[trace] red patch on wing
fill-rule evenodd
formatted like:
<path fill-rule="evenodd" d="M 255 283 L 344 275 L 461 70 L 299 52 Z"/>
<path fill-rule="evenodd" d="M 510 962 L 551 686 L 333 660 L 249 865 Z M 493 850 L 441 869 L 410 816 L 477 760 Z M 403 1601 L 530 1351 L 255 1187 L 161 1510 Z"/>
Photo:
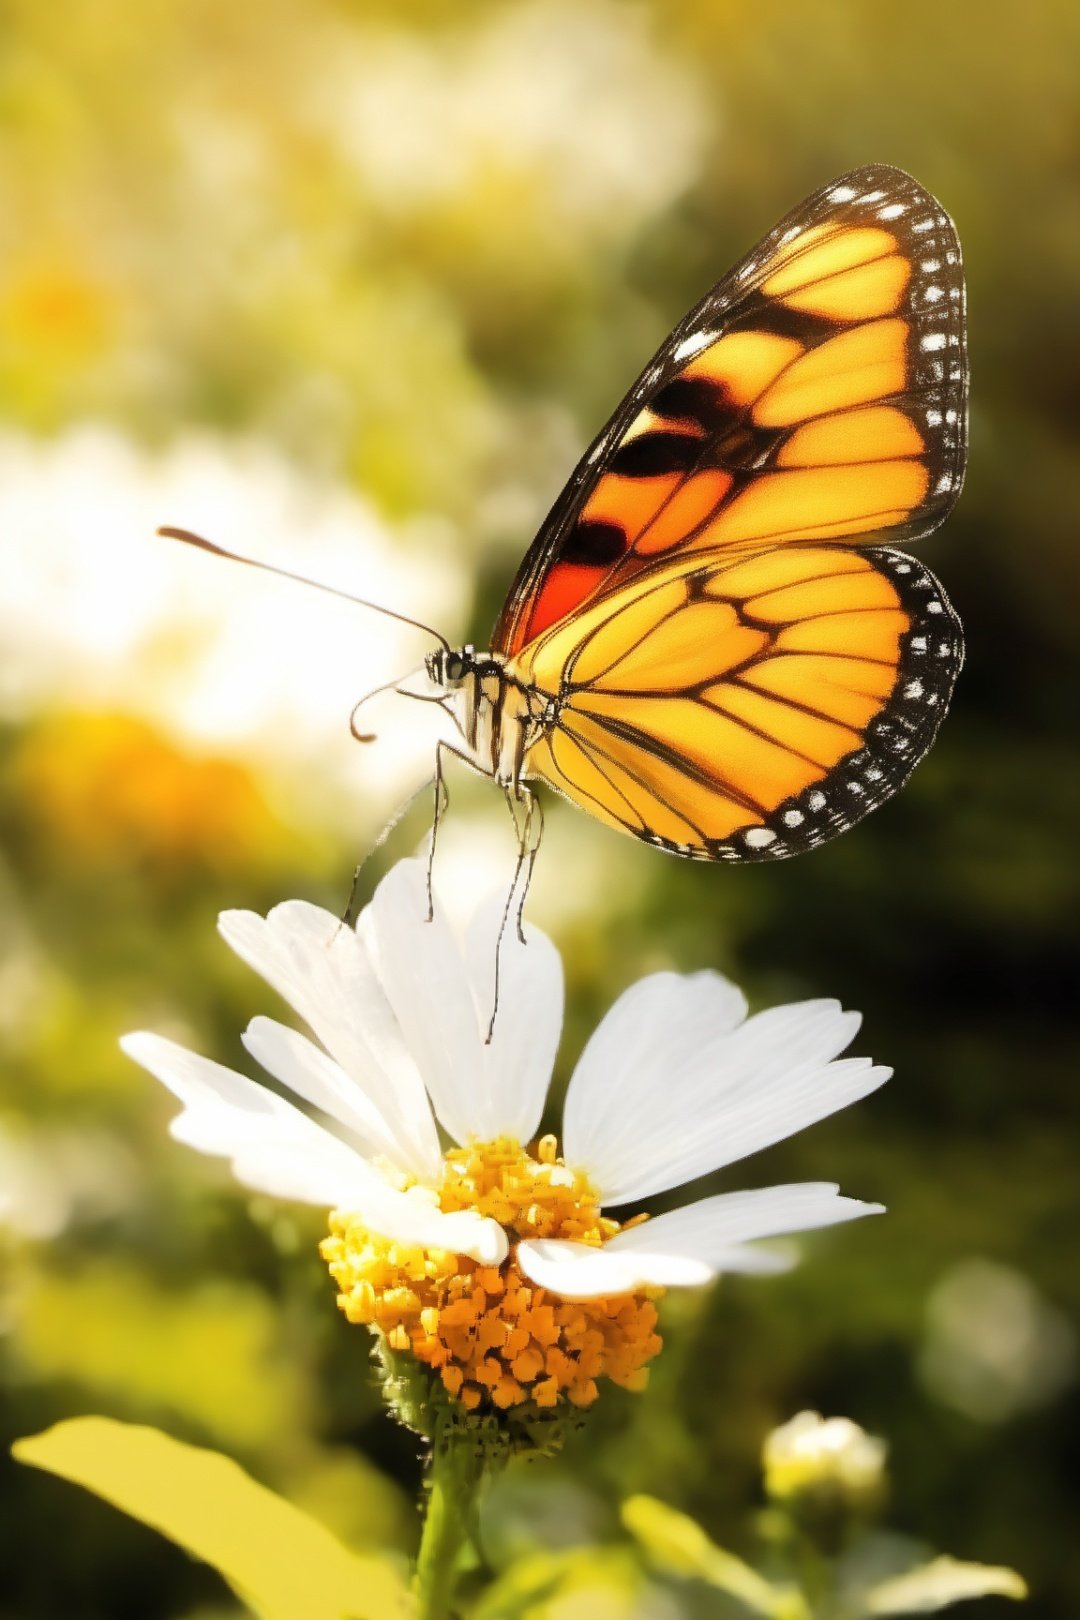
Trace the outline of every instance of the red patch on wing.
<path fill-rule="evenodd" d="M 510 651 L 515 653 L 549 627 L 569 614 L 589 596 L 610 570 L 610 564 L 586 565 L 562 561 L 557 561 L 550 569 L 533 604 L 523 631 Z"/>

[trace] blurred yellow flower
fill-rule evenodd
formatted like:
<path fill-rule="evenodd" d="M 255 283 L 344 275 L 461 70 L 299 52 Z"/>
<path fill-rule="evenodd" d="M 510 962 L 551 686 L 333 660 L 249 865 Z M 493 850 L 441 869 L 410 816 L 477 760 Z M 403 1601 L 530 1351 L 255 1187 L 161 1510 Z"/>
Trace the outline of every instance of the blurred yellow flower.
<path fill-rule="evenodd" d="M 22 737 L 10 765 L 10 785 L 24 804 L 42 842 L 53 852 L 74 863 L 135 859 L 165 866 L 197 864 L 218 871 L 230 871 L 281 851 L 285 832 L 245 768 L 230 759 L 186 753 L 162 737 L 147 723 L 125 715 L 105 714 L 54 716 Z"/>
<path fill-rule="evenodd" d="M 129 1411 L 173 1414 L 191 1427 L 233 1448 L 287 1447 L 306 1434 L 311 1420 L 310 1396 L 302 1368 L 287 1350 L 273 1303 L 256 1287 L 216 1279 L 181 1290 L 168 1288 L 137 1265 L 111 1260 L 35 1275 L 27 1281 L 10 1344 L 19 1366 L 36 1380 L 68 1383 L 97 1401 L 123 1403 Z"/>
<path fill-rule="evenodd" d="M 38 347 L 54 364 L 64 354 L 77 357 L 99 346 L 108 330 L 108 299 L 100 284 L 67 265 L 44 265 L 32 267 L 10 278 L 0 294 L 0 341 L 10 356 L 12 344 L 23 351 Z"/>
<path fill-rule="evenodd" d="M 85 388 L 92 388 L 92 376 L 115 341 L 117 328 L 115 296 L 102 280 L 83 265 L 79 249 L 66 248 L 32 262 L 10 266 L 6 275 L 0 272 L 0 392 L 8 409 L 38 427 L 53 427 L 72 409 L 86 406 Z"/>

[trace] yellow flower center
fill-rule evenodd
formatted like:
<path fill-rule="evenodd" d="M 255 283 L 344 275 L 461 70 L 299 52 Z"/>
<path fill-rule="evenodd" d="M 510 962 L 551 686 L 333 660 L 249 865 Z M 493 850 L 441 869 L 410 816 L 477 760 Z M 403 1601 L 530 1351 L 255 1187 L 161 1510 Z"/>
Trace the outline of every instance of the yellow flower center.
<path fill-rule="evenodd" d="M 447 1153 L 439 1197 L 442 1211 L 474 1210 L 501 1223 L 510 1241 L 510 1255 L 500 1267 L 483 1266 L 460 1254 L 402 1244 L 375 1234 L 347 1212 L 334 1212 L 321 1252 L 339 1289 L 338 1304 L 350 1321 L 378 1328 L 393 1351 L 408 1352 L 437 1372 L 448 1394 L 469 1411 L 513 1408 L 528 1403 L 547 1410 L 564 1401 L 583 1408 L 595 1401 L 600 1377 L 637 1391 L 646 1386 L 648 1361 L 661 1349 L 654 1301 L 663 1291 L 568 1301 L 536 1285 L 517 1268 L 515 1241 L 527 1238 L 558 1238 L 599 1247 L 620 1229 L 619 1223 L 601 1214 L 597 1192 L 584 1175 L 569 1170 L 558 1158 L 555 1137 L 541 1138 L 533 1157 L 511 1138 L 469 1145 Z"/>

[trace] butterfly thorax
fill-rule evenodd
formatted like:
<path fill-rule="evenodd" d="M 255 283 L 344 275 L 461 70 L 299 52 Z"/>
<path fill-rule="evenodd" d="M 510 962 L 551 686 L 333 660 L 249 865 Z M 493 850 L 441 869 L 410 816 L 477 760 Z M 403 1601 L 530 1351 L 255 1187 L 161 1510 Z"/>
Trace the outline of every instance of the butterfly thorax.
<path fill-rule="evenodd" d="M 437 649 L 424 661 L 428 676 L 445 694 L 444 704 L 462 737 L 467 756 L 476 769 L 507 788 L 521 783 L 526 753 L 557 720 L 557 701 L 520 678 L 512 661 L 500 653 L 467 646 L 455 649 Z"/>

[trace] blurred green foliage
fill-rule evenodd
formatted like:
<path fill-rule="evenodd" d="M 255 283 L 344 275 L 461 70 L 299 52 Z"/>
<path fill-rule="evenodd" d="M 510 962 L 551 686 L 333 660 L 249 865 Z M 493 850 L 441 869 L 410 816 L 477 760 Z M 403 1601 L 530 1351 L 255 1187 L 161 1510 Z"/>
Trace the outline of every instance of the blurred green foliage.
<path fill-rule="evenodd" d="M 846 839 L 796 863 L 730 872 L 661 859 L 555 805 L 535 897 L 565 953 L 570 994 L 561 1075 L 618 989 L 656 966 L 722 966 L 756 1001 L 831 994 L 866 1012 L 861 1046 L 898 1070 L 882 1095 L 753 1164 L 754 1179 L 836 1177 L 850 1193 L 887 1202 L 888 1218 L 807 1242 L 805 1266 L 775 1282 L 738 1281 L 666 1305 L 667 1348 L 645 1398 L 612 1393 L 515 1522 L 513 1473 L 491 1526 L 495 1564 L 604 1545 L 572 1566 L 584 1614 L 652 1614 L 613 1509 L 639 1490 L 694 1512 L 725 1546 L 741 1547 L 763 1432 L 804 1404 L 849 1415 L 891 1440 L 896 1524 L 957 1556 L 1016 1565 L 1031 1582 L 1033 1620 L 1075 1613 L 1080 1601 L 1077 1379 L 1075 992 L 1080 774 L 1075 745 L 1080 478 L 1080 186 L 1077 166 L 1079 11 L 1069 0 L 1006 4 L 670 0 L 488 0 L 465 7 L 349 0 L 5 2 L 0 46 L 0 432 L 49 441 L 91 419 L 153 447 L 189 428 L 255 435 L 304 468 L 358 489 L 393 524 L 422 517 L 476 588 L 473 623 L 443 629 L 484 639 L 516 561 L 576 456 L 665 330 L 793 201 L 835 173 L 871 160 L 902 164 L 939 195 L 959 224 L 970 276 L 973 391 L 970 481 L 949 526 L 922 549 L 964 616 L 970 656 L 939 743 L 906 792 Z M 71 690 L 64 705 L 6 702 L 0 745 L 0 1193 L 2 1440 L 95 1409 L 224 1448 L 355 1546 L 412 1548 L 417 1451 L 378 1411 L 363 1339 L 336 1317 L 311 1215 L 247 1198 L 165 1135 L 169 1103 L 115 1051 L 116 1034 L 140 1024 L 171 1031 L 234 1063 L 240 1027 L 271 999 L 213 937 L 215 911 L 299 894 L 341 908 L 358 852 L 347 822 L 328 838 L 310 778 L 288 791 L 246 760 L 214 758 Z M 0 1461 L 0 1620 L 187 1620 L 227 1613 L 213 1577 L 92 1501 Z M 483 787 L 460 786 L 454 816 L 498 826 Z M 419 809 L 365 873 L 366 884 L 423 829 Z M 997 1266 L 948 1308 L 973 1258 Z M 559 904 L 586 870 L 588 905 Z M 19 570 L 19 534 L 4 534 L 7 568 Z"/>

